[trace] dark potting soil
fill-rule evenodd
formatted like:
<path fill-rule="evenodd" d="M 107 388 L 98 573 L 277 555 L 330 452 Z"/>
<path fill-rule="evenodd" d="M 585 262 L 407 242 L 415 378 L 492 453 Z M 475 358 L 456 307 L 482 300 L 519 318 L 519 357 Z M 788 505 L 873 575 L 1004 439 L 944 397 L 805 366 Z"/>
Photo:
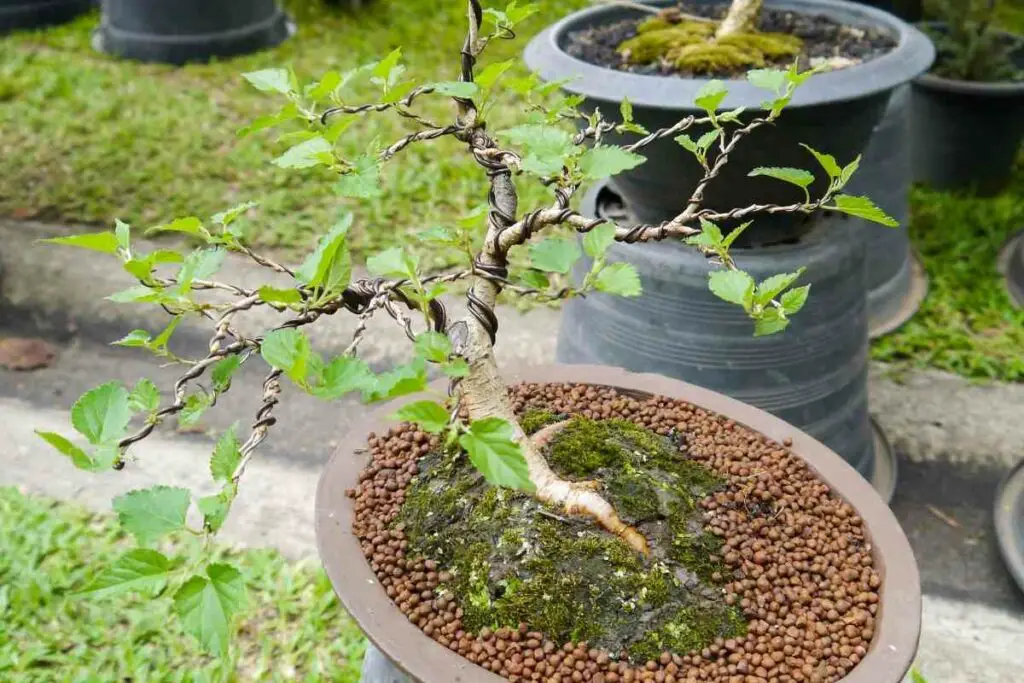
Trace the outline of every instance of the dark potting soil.
<path fill-rule="evenodd" d="M 529 384 L 511 388 L 513 404 L 528 431 L 554 419 L 577 418 L 569 425 L 589 425 L 573 445 L 552 439 L 547 455 L 552 467 L 568 478 L 603 478 L 603 494 L 616 501 L 624 518 L 642 529 L 654 547 L 649 559 L 631 556 L 622 543 L 582 519 L 569 518 L 549 510 L 534 519 L 535 529 L 518 529 L 511 523 L 484 553 L 460 552 L 458 539 L 442 535 L 448 520 L 465 532 L 488 534 L 488 514 L 501 523 L 522 521 L 522 511 L 541 507 L 522 494 L 490 487 L 472 476 L 457 454 L 443 455 L 437 438 L 404 424 L 368 439 L 372 458 L 350 495 L 355 499 L 354 531 L 371 566 L 390 598 L 425 635 L 469 660 L 512 681 L 590 681 L 594 683 L 771 680 L 839 681 L 864 657 L 874 635 L 881 580 L 873 565 L 862 520 L 785 447 L 724 418 L 681 401 L 654 397 L 641 401 L 598 386 Z M 594 554 L 582 567 L 554 567 L 569 590 L 608 617 L 607 601 L 620 600 L 628 618 L 610 625 L 626 638 L 635 638 L 637 621 L 651 626 L 640 651 L 585 640 L 599 612 L 568 613 L 552 622 L 560 632 L 542 632 L 531 621 L 531 614 L 497 610 L 507 593 L 528 593 L 531 551 L 550 540 Z M 739 618 L 712 623 L 712 630 L 691 629 L 693 623 L 644 610 L 644 596 L 668 590 L 673 596 L 666 610 L 681 601 L 735 611 Z M 661 580 L 636 586 L 637 600 L 624 600 L 614 577 L 636 570 Z M 674 501 L 683 503 L 703 526 L 658 530 L 657 525 L 672 522 Z M 679 540 L 692 554 L 673 556 L 684 564 L 695 558 L 707 562 L 692 573 L 662 569 Z M 550 591 L 534 592 L 540 615 L 545 605 L 560 600 L 567 587 L 553 582 Z M 458 491 L 436 490 L 437 501 L 422 503 L 423 487 L 441 484 L 447 475 Z M 677 496 L 632 497 L 652 480 Z M 591 585 L 576 579 L 602 572 L 605 565 L 616 570 Z M 653 479 L 615 479 L 615 473 L 634 475 L 640 468 Z M 641 457 L 616 470 L 625 452 Z M 424 512 L 448 516 L 445 520 L 424 522 Z M 472 537 L 468 546 L 487 544 L 487 538 Z M 587 444 L 582 459 L 570 448 Z M 518 567 L 513 559 L 520 550 L 525 560 Z M 513 551 L 502 555 L 498 550 L 504 543 Z M 668 645 L 689 644 L 683 652 Z M 652 466 L 636 467 L 653 456 Z"/>
<path fill-rule="evenodd" d="M 764 7 L 757 27 L 760 32 L 782 33 L 800 38 L 803 42 L 803 50 L 798 59 L 801 70 L 811 68 L 820 60 L 839 57 L 853 64 L 866 62 L 883 55 L 897 46 L 897 37 L 883 28 L 844 26 L 822 15 L 806 15 Z M 632 18 L 571 33 L 565 50 L 572 56 L 588 63 L 618 70 L 647 75 L 673 75 L 687 77 L 743 78 L 749 67 L 716 73 L 697 73 L 680 70 L 666 60 L 648 64 L 631 64 L 616 50 L 623 42 L 637 35 L 637 27 L 647 16 Z M 724 16 L 727 5 L 702 5 L 693 7 L 683 4 L 679 7 L 687 14 L 718 20 Z M 788 67 L 792 62 L 792 57 L 778 60 L 769 66 Z"/>

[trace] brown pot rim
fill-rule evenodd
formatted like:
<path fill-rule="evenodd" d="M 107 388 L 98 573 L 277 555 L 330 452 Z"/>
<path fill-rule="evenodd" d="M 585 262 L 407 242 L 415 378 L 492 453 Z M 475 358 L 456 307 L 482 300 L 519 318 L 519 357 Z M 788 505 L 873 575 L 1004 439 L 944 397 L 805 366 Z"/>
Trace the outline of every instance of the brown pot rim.
<path fill-rule="evenodd" d="M 918 568 L 910 545 L 891 510 L 864 479 L 840 457 L 815 439 L 768 413 L 718 393 L 676 380 L 652 374 L 640 374 L 605 366 L 549 365 L 524 368 L 505 376 L 510 383 L 576 383 L 612 387 L 628 393 L 655 395 L 682 400 L 732 419 L 776 441 L 792 438 L 791 451 L 801 457 L 838 495 L 853 506 L 864 522 L 882 583 L 876 633 L 866 656 L 841 682 L 846 683 L 900 683 L 914 660 L 921 628 L 921 594 Z M 359 541 L 350 530 L 355 503 L 344 492 L 356 486 L 359 472 L 365 464 L 366 436 L 371 432 L 381 433 L 394 423 L 386 418 L 413 397 L 404 397 L 373 412 L 348 431 L 324 470 L 316 494 L 315 522 L 318 550 L 333 587 L 349 613 L 375 646 L 416 682 L 498 683 L 502 678 L 474 664 L 423 634 L 388 597 L 362 554 Z"/>

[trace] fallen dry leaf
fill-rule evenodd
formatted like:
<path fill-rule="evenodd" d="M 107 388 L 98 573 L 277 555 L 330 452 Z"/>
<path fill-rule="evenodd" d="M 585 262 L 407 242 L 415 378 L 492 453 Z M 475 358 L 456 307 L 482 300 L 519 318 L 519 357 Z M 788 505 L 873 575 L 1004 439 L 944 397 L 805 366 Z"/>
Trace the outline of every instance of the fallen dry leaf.
<path fill-rule="evenodd" d="M 10 370 L 25 371 L 42 368 L 50 366 L 55 359 L 57 354 L 56 348 L 44 340 L 36 338 L 0 338 L 0 366 Z"/>

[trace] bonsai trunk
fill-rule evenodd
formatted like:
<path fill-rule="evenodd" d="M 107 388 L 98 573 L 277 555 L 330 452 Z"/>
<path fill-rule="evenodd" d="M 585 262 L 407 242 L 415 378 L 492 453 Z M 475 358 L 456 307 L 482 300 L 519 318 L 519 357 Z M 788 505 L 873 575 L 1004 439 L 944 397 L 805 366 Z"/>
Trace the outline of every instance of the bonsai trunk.
<path fill-rule="evenodd" d="M 755 31 L 757 21 L 763 4 L 763 0 L 733 0 L 725 17 L 719 26 L 715 38 L 721 38 L 725 36 L 743 33 L 750 33 Z"/>

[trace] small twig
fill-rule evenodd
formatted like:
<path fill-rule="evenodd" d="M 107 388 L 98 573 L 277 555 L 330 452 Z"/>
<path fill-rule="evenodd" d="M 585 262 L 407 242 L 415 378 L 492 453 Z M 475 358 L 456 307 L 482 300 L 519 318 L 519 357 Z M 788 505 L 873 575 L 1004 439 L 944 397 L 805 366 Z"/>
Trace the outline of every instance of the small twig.
<path fill-rule="evenodd" d="M 929 504 L 925 506 L 929 512 L 949 526 L 956 529 L 962 528 L 962 525 L 955 519 L 949 515 L 943 512 L 934 506 Z"/>

